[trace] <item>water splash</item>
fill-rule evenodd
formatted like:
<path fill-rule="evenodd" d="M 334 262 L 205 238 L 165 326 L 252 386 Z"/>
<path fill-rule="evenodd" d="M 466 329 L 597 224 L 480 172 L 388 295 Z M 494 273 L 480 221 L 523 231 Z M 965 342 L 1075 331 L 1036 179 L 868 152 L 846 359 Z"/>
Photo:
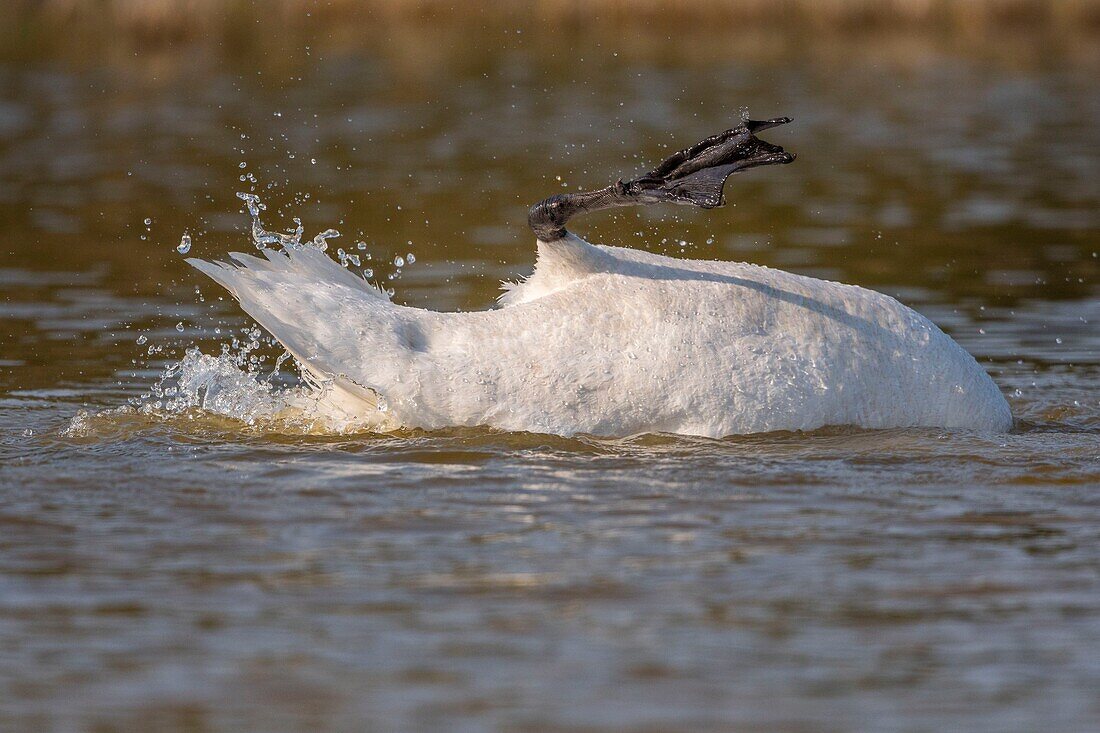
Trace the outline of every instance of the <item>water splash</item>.
<path fill-rule="evenodd" d="M 372 430 L 392 430 L 398 426 L 384 398 L 378 394 L 375 410 L 363 410 L 362 399 L 349 400 L 334 379 L 317 379 L 305 373 L 284 372 L 286 365 L 297 367 L 294 357 L 253 324 L 234 333 L 221 346 L 220 355 L 203 354 L 194 344 L 186 348 L 180 360 L 169 362 L 148 392 L 130 399 L 125 407 L 98 413 L 80 412 L 63 432 L 70 437 L 82 437 L 102 431 L 115 432 L 125 419 L 150 420 L 156 423 L 220 419 L 254 430 L 292 434 L 342 434 Z M 294 229 L 286 233 L 270 232 L 262 225 L 261 214 L 268 209 L 257 194 L 239 191 L 236 196 L 244 202 L 250 219 L 249 236 L 257 249 L 313 247 L 324 252 L 328 247 L 327 241 L 341 235 L 334 229 L 325 229 L 310 240 L 303 241 L 304 227 L 299 218 L 293 218 Z M 361 268 L 363 278 L 373 277 L 373 270 L 361 266 L 372 258 L 365 242 L 357 241 L 354 252 L 336 251 L 341 266 Z M 173 352 L 171 343 L 149 343 L 143 354 L 150 357 Z M 416 261 L 411 251 L 404 257 L 396 255 L 393 262 L 397 270 L 387 278 L 400 276 L 401 268 Z M 191 235 L 184 233 L 177 250 L 184 255 L 191 249 Z M 263 353 L 272 347 L 280 348 L 273 363 Z M 142 333 L 135 342 L 144 347 L 150 339 Z M 175 324 L 175 332 L 186 332 L 182 321 Z M 213 333 L 222 334 L 220 326 Z"/>
<path fill-rule="evenodd" d="M 251 220 L 250 233 L 253 243 L 257 249 L 262 250 L 272 246 L 280 246 L 286 248 L 297 248 L 309 246 L 322 251 L 326 251 L 328 247 L 327 240 L 341 236 L 337 230 L 329 228 L 316 235 L 311 241 L 303 243 L 304 227 L 299 217 L 292 218 L 295 228 L 284 233 L 268 231 L 262 223 L 260 215 L 267 208 L 258 195 L 247 192 L 237 192 L 235 196 L 244 201 Z"/>
<path fill-rule="evenodd" d="M 126 406 L 96 413 L 81 410 L 61 433 L 66 437 L 80 438 L 118 431 L 121 425 L 137 420 L 139 428 L 149 424 L 207 424 L 221 419 L 227 429 L 294 435 L 345 434 L 387 430 L 397 427 L 381 408 L 373 414 L 347 411 L 331 381 L 317 383 L 306 379 L 287 384 L 279 369 L 291 356 L 284 352 L 269 372 L 247 348 L 233 355 L 227 347 L 217 356 L 202 353 L 196 346 L 187 348 L 182 359 L 169 364 L 147 394 L 131 399 Z"/>
<path fill-rule="evenodd" d="M 140 407 L 148 414 L 157 412 L 167 415 L 179 415 L 195 409 L 237 420 L 252 426 L 276 421 L 289 405 L 293 389 L 280 390 L 269 381 L 257 379 L 256 374 L 240 366 L 237 360 L 225 354 L 214 356 L 202 354 L 197 347 L 191 347 L 185 353 L 183 359 L 169 366 L 154 388 L 154 400 L 144 402 Z"/>
<path fill-rule="evenodd" d="M 330 228 L 316 235 L 313 239 L 311 243 L 314 248 L 324 251 L 328 249 L 327 240 L 341 236 L 337 230 Z"/>

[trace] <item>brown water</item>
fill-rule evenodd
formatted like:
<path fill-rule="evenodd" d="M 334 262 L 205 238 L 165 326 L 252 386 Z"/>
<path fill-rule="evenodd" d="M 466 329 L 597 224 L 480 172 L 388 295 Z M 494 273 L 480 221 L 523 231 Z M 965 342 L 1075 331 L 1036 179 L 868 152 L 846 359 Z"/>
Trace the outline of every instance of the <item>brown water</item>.
<path fill-rule="evenodd" d="M 56 41 L 0 63 L 0 731 L 681 730 L 1088 730 L 1100 721 L 1100 146 L 1096 57 L 995 58 L 921 45 L 788 46 L 782 55 L 720 41 L 632 46 L 613 31 L 543 39 L 536 28 L 480 29 L 478 35 L 395 32 L 378 41 L 332 49 L 324 36 L 245 47 L 172 46 L 155 54 L 120 45 L 82 54 Z M 224 360 L 219 409 L 181 409 L 149 393 L 189 346 L 214 354 L 250 325 L 230 298 L 185 265 L 175 248 L 186 230 L 204 258 L 249 246 L 237 191 L 255 190 L 267 201 L 266 224 L 342 231 L 329 250 L 365 241 L 377 274 L 402 302 L 446 309 L 486 307 L 501 280 L 526 273 L 534 259 L 525 206 L 550 193 L 636 174 L 674 148 L 730 126 L 744 107 L 756 118 L 787 114 L 797 122 L 769 136 L 800 155 L 794 166 L 756 171 L 729 182 L 730 207 L 716 212 L 651 210 L 594 216 L 580 227 L 590 240 L 694 257 L 745 260 L 876 288 L 917 307 L 976 355 L 1008 396 L 1019 426 L 1003 437 L 940 431 L 827 431 L 708 440 L 651 435 L 616 441 L 470 430 L 385 436 L 308 434 L 267 420 L 256 380 Z M 393 257 L 416 254 L 393 281 Z M 264 374 L 280 351 L 261 344 Z M 287 363 L 274 384 L 295 383 Z"/>

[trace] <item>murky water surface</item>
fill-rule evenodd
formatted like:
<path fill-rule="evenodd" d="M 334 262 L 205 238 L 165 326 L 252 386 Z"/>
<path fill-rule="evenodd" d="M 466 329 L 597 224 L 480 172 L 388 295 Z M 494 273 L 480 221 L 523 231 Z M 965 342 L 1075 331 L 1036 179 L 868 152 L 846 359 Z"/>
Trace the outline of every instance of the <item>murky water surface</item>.
<path fill-rule="evenodd" d="M 225 57 L 180 47 L 161 54 L 39 55 L 0 64 L 0 729 L 7 730 L 926 730 L 1088 730 L 1100 720 L 1100 159 L 1100 99 L 1089 63 L 985 61 L 959 52 L 745 54 L 719 43 L 681 52 L 620 47 L 618 35 L 540 43 L 498 30 L 489 43 L 430 36 L 330 51 L 319 37 L 309 47 Z M 233 301 L 184 263 L 176 247 L 188 232 L 193 256 L 215 257 L 249 246 L 239 190 L 262 194 L 268 227 L 340 230 L 330 247 L 355 251 L 401 302 L 447 309 L 485 308 L 501 280 L 526 273 L 534 259 L 525 206 L 548 194 L 637 174 L 675 147 L 725 128 L 745 106 L 754 117 L 790 114 L 797 122 L 769 136 L 800 155 L 795 164 L 731 179 L 728 208 L 715 212 L 657 209 L 593 216 L 580 228 L 591 240 L 692 257 L 745 260 L 885 290 L 927 314 L 981 360 L 1009 398 L 1019 426 L 1009 435 L 843 429 L 714 440 L 649 435 L 618 441 L 473 431 L 342 436 L 267 421 L 263 387 L 224 358 L 220 402 L 197 408 L 157 379 L 192 346 L 216 356 L 226 344 L 244 367 L 268 375 L 280 351 L 257 339 Z M 289 362 L 270 382 L 293 388 Z"/>

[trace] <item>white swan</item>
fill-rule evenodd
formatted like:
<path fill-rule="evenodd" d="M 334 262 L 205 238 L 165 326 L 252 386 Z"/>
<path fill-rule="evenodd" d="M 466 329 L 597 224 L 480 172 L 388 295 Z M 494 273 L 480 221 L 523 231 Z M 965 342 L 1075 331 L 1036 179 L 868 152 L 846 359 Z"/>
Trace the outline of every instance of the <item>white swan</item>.
<path fill-rule="evenodd" d="M 445 313 L 400 306 L 317 249 L 302 246 L 264 252 L 265 258 L 233 253 L 234 264 L 187 260 L 229 290 L 245 310 L 291 352 L 312 379 L 331 385 L 331 406 L 375 428 L 489 426 L 506 430 L 614 436 L 663 431 L 715 437 L 779 430 L 810 430 L 835 424 L 875 428 L 923 426 L 1005 432 L 1013 424 L 1008 405 L 994 382 L 970 355 L 924 317 L 883 293 L 740 263 L 675 259 L 632 249 L 591 245 L 564 229 L 569 216 L 610 206 L 668 201 L 710 207 L 722 204 L 722 184 L 731 173 L 758 165 L 790 162 L 794 156 L 752 134 L 787 119 L 763 122 L 750 121 L 675 155 L 645 177 L 595 192 L 552 197 L 532 208 L 530 220 L 539 240 L 534 274 L 500 298 L 502 308 L 481 312 Z"/>

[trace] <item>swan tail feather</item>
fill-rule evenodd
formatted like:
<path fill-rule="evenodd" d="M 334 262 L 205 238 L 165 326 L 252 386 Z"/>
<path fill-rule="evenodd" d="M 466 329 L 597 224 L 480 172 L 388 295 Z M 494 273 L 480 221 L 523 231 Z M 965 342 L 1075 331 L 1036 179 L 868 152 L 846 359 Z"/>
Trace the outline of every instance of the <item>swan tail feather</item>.
<path fill-rule="evenodd" d="M 300 248 L 281 251 L 265 250 L 264 257 L 235 252 L 230 254 L 231 263 L 188 258 L 187 262 L 225 288 L 238 301 L 244 311 L 281 343 L 300 365 L 304 380 L 322 393 L 327 408 L 353 416 L 370 416 L 372 427 L 381 427 L 386 422 L 379 406 L 386 403 L 380 391 L 370 385 L 367 354 L 373 352 L 379 362 L 395 359 L 397 352 L 385 335 L 392 330 L 394 306 L 383 291 L 338 264 L 318 249 Z M 351 334 L 364 333 L 363 339 Z"/>

